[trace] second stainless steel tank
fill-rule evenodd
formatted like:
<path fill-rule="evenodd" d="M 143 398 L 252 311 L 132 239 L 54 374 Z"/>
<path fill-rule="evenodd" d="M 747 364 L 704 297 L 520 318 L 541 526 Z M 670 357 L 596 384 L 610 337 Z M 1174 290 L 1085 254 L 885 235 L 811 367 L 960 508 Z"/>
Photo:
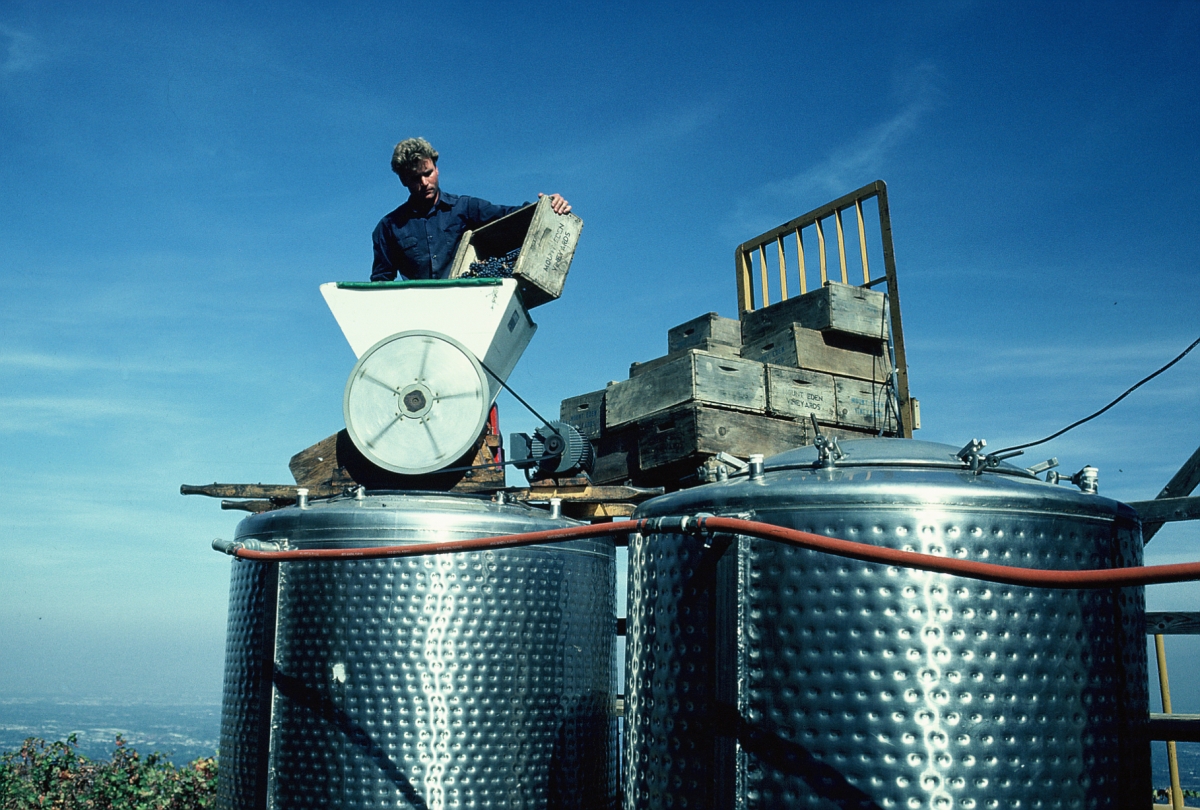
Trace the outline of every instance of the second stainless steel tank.
<path fill-rule="evenodd" d="M 616 726 L 614 712 L 614 548 L 611 540 L 585 540 L 554 545 L 395 559 L 233 563 L 220 754 L 219 803 L 224 808 L 480 808 L 613 807 L 616 794 Z M 575 525 L 528 507 L 452 495 L 379 493 L 264 513 L 242 521 L 235 537 L 301 548 L 368 547 L 502 535 Z"/>
<path fill-rule="evenodd" d="M 1017 587 L 850 560 L 747 537 L 714 537 L 710 546 L 689 535 L 649 535 L 631 540 L 626 685 L 625 806 L 633 808 L 886 808 L 1129 807 L 1145 805 L 1149 794 L 1144 604 L 1141 589 L 1071 590 Z M 750 516 L 759 521 L 881 546 L 1023 567 L 1054 569 L 1107 568 L 1141 564 L 1140 529 L 1133 511 L 1116 501 L 1045 483 L 1008 464 L 976 475 L 948 446 L 902 440 L 844 442 L 844 458 L 823 467 L 812 447 L 768 459 L 766 471 L 660 497 L 643 504 L 635 517 L 709 513 Z"/>

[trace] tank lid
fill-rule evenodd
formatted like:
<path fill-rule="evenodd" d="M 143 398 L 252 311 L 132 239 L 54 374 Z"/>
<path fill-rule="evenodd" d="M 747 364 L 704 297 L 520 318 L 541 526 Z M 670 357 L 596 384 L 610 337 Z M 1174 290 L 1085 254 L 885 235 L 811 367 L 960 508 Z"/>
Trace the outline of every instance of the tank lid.
<path fill-rule="evenodd" d="M 919 440 L 895 438 L 868 438 L 842 441 L 838 445 L 841 455 L 832 459 L 832 464 L 824 463 L 819 449 L 815 446 L 795 448 L 765 460 L 765 469 L 769 471 L 809 467 L 832 466 L 838 468 L 875 466 L 952 469 L 957 470 L 972 469 L 971 464 L 961 456 L 963 451 L 950 445 Z M 1036 477 L 1026 470 L 1003 461 L 987 466 L 986 471 L 1032 478 Z"/>

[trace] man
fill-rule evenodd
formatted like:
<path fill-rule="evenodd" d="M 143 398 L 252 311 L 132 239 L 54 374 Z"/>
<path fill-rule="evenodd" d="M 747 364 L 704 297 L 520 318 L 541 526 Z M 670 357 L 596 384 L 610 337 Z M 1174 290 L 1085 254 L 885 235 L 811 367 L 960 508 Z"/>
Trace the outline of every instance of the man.
<path fill-rule="evenodd" d="M 391 162 L 392 168 L 409 192 L 408 200 L 381 220 L 373 232 L 374 259 L 371 281 L 430 279 L 442 279 L 448 276 L 460 238 L 462 234 L 517 210 L 521 206 L 499 206 L 478 198 L 447 194 L 440 191 L 437 163 L 438 154 L 424 138 L 411 138 L 396 144 Z M 555 214 L 567 214 L 571 209 L 570 204 L 557 193 L 548 196 Z"/>

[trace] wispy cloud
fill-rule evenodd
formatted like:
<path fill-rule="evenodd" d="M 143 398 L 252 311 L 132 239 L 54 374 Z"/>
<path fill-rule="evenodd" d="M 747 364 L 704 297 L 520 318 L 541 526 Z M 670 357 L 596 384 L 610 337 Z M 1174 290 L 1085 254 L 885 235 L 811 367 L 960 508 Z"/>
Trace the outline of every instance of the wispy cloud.
<path fill-rule="evenodd" d="M 814 164 L 792 176 L 759 186 L 751 196 L 739 202 L 730 227 L 731 231 L 741 236 L 755 229 L 762 230 L 778 223 L 765 221 L 764 215 L 778 219 L 778 210 L 798 211 L 845 193 L 864 184 L 880 174 L 887 160 L 901 143 L 918 131 L 922 120 L 935 105 L 940 94 L 936 67 L 926 62 L 901 77 L 899 95 L 902 100 L 900 108 L 889 117 L 853 137 L 849 142 L 835 148 Z"/>
<path fill-rule="evenodd" d="M 0 397 L 0 433 L 16 432 L 66 435 L 74 428 L 100 421 L 129 420 L 135 417 L 142 421 L 158 423 L 184 420 L 172 410 L 161 403 L 147 400 L 78 396 L 34 396 L 30 397 Z"/>
<path fill-rule="evenodd" d="M 953 366 L 969 357 L 972 375 L 988 378 L 1018 377 L 1022 379 L 1080 380 L 1089 382 L 1098 387 L 1113 387 L 1130 385 L 1171 360 L 1186 346 L 1164 340 L 1122 343 L 1099 342 L 1085 345 L 1026 344 L 1002 347 L 993 341 L 931 341 L 919 339 L 911 342 L 910 351 L 914 349 L 933 366 Z M 1197 385 L 1195 371 L 1190 371 L 1200 359 L 1200 349 L 1196 349 L 1153 383 L 1159 392 L 1178 385 L 1191 389 Z"/>
<path fill-rule="evenodd" d="M 510 182 L 538 175 L 550 175 L 557 179 L 606 177 L 623 170 L 613 165 L 613 155 L 649 155 L 679 149 L 681 145 L 712 124 L 720 116 L 721 104 L 716 100 L 704 100 L 659 110 L 643 118 L 602 129 L 592 139 L 565 147 L 554 146 L 543 156 L 528 161 L 500 167 L 488 167 L 488 177 L 503 178 Z M 637 166 L 637 162 L 629 162 L 627 167 Z"/>
<path fill-rule="evenodd" d="M 167 374 L 171 375 L 226 372 L 229 367 L 214 361 L 165 359 L 128 359 L 120 357 L 108 358 L 63 354 L 31 352 L 0 352 L 0 370 L 21 370 L 44 373 L 81 372 L 111 372 L 123 375 L 134 374 Z"/>
<path fill-rule="evenodd" d="M 34 70 L 48 59 L 48 50 L 37 38 L 28 33 L 0 24 L 0 77 L 6 78 L 13 75 Z"/>

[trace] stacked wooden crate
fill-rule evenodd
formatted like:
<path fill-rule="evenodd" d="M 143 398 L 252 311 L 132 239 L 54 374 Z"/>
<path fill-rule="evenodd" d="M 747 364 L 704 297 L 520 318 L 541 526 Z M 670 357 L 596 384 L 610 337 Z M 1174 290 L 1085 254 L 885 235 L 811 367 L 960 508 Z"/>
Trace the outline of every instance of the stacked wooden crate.
<path fill-rule="evenodd" d="M 895 434 L 895 419 L 887 405 L 886 383 L 890 374 L 882 293 L 833 283 L 805 295 L 744 315 L 741 322 L 709 313 L 669 330 L 667 355 L 631 366 L 629 379 L 562 402 L 560 416 L 595 442 L 598 462 L 591 478 L 598 483 L 629 480 L 643 486 L 674 486 L 720 451 L 743 458 L 758 452 L 768 456 L 813 442 L 810 414 L 814 414 L 826 433 L 843 436 Z"/>
<path fill-rule="evenodd" d="M 893 371 L 887 345 L 887 321 L 882 292 L 831 282 L 816 291 L 761 309 L 745 313 L 742 322 L 743 341 L 742 356 L 766 364 L 768 387 L 768 412 L 775 416 L 807 419 L 811 411 L 822 425 L 875 434 L 894 435 L 897 430 L 894 405 L 889 407 L 889 382 Z"/>

